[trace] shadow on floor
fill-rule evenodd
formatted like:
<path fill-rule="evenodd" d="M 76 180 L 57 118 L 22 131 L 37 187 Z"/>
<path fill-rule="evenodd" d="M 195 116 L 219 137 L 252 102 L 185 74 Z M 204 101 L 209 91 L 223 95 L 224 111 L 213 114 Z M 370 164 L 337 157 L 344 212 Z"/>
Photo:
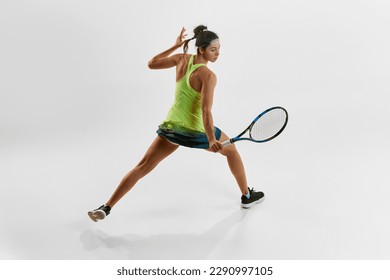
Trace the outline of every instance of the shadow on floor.
<path fill-rule="evenodd" d="M 158 259 L 206 259 L 218 243 L 218 242 L 224 238 L 231 229 L 244 220 L 247 211 L 243 209 L 239 209 L 226 218 L 220 221 L 203 233 L 198 235 L 186 234 L 163 234 L 151 236 L 142 236 L 129 233 L 117 236 L 111 236 L 100 230 L 87 229 L 81 233 L 80 237 L 84 250 L 89 252 L 97 250 L 101 248 L 107 248 L 113 250 L 119 255 L 117 259 L 135 259 L 139 260 Z"/>

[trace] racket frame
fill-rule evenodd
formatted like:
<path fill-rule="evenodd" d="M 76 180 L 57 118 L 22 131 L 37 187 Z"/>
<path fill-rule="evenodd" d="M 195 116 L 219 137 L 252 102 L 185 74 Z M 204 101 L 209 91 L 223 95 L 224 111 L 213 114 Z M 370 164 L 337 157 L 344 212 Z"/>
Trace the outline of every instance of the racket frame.
<path fill-rule="evenodd" d="M 287 110 L 280 106 L 274 106 L 264 111 L 258 115 L 244 131 L 235 137 L 229 139 L 223 142 L 222 143 L 223 147 L 229 146 L 230 145 L 238 141 L 245 140 L 247 140 L 258 143 L 262 143 L 267 142 L 277 137 L 285 128 L 287 124 L 288 120 L 288 114 Z M 284 111 L 286 115 L 286 119 L 284 124 L 278 132 L 274 135 L 266 139 L 262 140 L 254 140 L 251 136 L 251 130 L 255 123 L 264 115 L 270 111 L 274 110 L 276 109 L 280 109 Z M 249 132 L 249 138 L 247 137 L 241 138 L 241 136 L 245 134 L 248 130 Z"/>

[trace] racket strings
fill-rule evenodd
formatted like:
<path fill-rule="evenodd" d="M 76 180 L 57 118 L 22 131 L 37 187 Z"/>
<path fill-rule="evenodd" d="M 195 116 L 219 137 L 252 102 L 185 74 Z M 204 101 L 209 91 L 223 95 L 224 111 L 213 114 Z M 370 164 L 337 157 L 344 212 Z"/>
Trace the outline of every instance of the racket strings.
<path fill-rule="evenodd" d="M 261 116 L 253 125 L 250 132 L 250 137 L 254 140 L 259 141 L 263 141 L 271 138 L 279 134 L 285 125 L 287 120 L 287 116 L 284 110 L 280 109 L 276 109 L 268 112 Z"/>

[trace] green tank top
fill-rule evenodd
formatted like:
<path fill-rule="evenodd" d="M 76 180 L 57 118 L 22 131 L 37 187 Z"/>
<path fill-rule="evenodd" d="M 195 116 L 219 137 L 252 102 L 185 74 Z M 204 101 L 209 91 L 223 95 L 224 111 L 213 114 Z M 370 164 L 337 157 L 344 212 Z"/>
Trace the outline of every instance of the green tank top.
<path fill-rule="evenodd" d="M 205 130 L 202 117 L 201 98 L 201 94 L 193 89 L 190 84 L 190 77 L 193 71 L 206 64 L 193 64 L 194 56 L 192 54 L 188 63 L 186 74 L 180 81 L 176 82 L 175 99 L 173 104 L 165 120 L 160 127 L 176 131 L 195 132 L 201 132 L 205 133 Z"/>

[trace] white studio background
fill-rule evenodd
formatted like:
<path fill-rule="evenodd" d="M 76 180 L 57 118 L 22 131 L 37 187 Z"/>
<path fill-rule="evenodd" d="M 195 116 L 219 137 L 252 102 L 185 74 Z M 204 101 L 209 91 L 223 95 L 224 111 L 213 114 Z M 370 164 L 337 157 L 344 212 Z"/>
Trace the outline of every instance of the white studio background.
<path fill-rule="evenodd" d="M 389 197 L 389 116 L 387 112 L 390 71 L 389 2 L 384 0 L 272 1 L 245 0 L 241 1 L 107 1 L 95 0 L 39 1 L 0 0 L 0 192 L 1 202 L 0 259 L 386 259 L 390 257 Z M 240 131 L 262 110 L 275 105 L 285 106 L 291 115 L 286 132 L 268 144 L 237 143 L 252 187 L 264 190 L 267 197 L 264 203 L 249 211 L 240 210 L 238 190 L 223 157 L 214 154 L 181 148 L 134 188 L 117 206 L 107 220 L 93 224 L 85 213 L 104 203 L 122 178 L 140 159 L 155 136 L 155 131 L 170 107 L 174 93 L 174 70 L 152 71 L 147 68 L 148 59 L 172 45 L 184 25 L 192 36 L 192 29 L 200 23 L 219 34 L 222 46 L 219 61 L 208 66 L 219 76 L 213 110 L 215 124 L 232 136 Z"/>

